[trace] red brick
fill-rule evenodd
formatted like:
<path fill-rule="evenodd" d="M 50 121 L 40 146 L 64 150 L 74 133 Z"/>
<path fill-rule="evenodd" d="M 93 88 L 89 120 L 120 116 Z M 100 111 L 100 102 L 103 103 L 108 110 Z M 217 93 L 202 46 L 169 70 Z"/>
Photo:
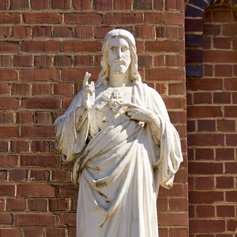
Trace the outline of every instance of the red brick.
<path fill-rule="evenodd" d="M 26 41 L 22 42 L 21 47 L 22 51 L 25 52 L 60 52 L 60 42 L 58 41 L 48 40 L 46 41 Z M 1 43 L 0 45 L 0 50 L 1 48 Z"/>
<path fill-rule="evenodd" d="M 3 95 L 10 95 L 10 88 L 11 88 L 9 84 L 10 83 L 5 82 L 7 83 L 1 83 L 0 86 L 0 94 Z"/>
<path fill-rule="evenodd" d="M 50 177 L 50 173 L 49 170 L 31 170 L 30 179 L 31 181 L 36 182 L 40 181 L 40 182 L 44 181 L 42 182 L 48 182 Z"/>
<path fill-rule="evenodd" d="M 13 65 L 17 67 L 32 67 L 33 63 L 33 59 L 32 55 L 15 55 L 13 58 Z"/>
<path fill-rule="evenodd" d="M 74 186 L 76 185 L 68 185 L 68 184 L 65 186 L 60 186 L 59 191 L 59 196 L 62 198 L 72 198 L 77 197 L 78 191 L 77 187 Z"/>
<path fill-rule="evenodd" d="M 221 63 L 226 62 L 231 63 L 235 63 L 237 58 L 237 52 L 235 51 L 222 51 L 214 50 L 212 51 L 204 52 L 204 62 L 213 63 Z"/>
<path fill-rule="evenodd" d="M 197 106 L 193 107 L 189 107 L 187 113 L 188 111 L 188 117 L 191 118 L 211 118 L 220 117 L 222 116 L 222 112 L 220 107 L 216 106 Z"/>
<path fill-rule="evenodd" d="M 195 180 L 195 189 L 200 191 L 203 190 L 213 190 L 215 185 L 214 178 L 215 177 L 196 177 Z"/>
<path fill-rule="evenodd" d="M 232 75 L 232 65 L 216 65 L 214 71 L 216 77 L 231 77 Z"/>
<path fill-rule="evenodd" d="M 237 106 L 228 106 L 227 108 L 227 105 L 224 109 L 224 113 L 225 117 L 234 118 L 236 117 L 237 113 Z"/>
<path fill-rule="evenodd" d="M 182 25 L 184 24 L 184 20 L 182 16 L 182 14 L 178 13 L 171 13 L 165 12 L 167 13 L 145 13 L 144 16 L 144 22 L 150 24 L 163 25 L 161 24 L 168 25 Z"/>
<path fill-rule="evenodd" d="M 45 67 L 52 66 L 53 64 L 53 58 L 52 56 L 48 56 L 43 55 L 39 56 L 35 56 L 34 58 L 34 62 L 35 66 L 40 67 Z"/>
<path fill-rule="evenodd" d="M 42 199 L 38 198 L 36 199 L 28 199 L 28 207 L 30 211 L 47 211 L 47 199 Z"/>
<path fill-rule="evenodd" d="M 98 11 L 103 10 L 112 10 L 112 0 L 94 0 L 93 3 L 93 8 Z"/>
<path fill-rule="evenodd" d="M 197 92 L 199 93 L 195 93 L 193 94 L 194 104 L 211 104 L 212 102 L 212 93 L 208 92 Z"/>
<path fill-rule="evenodd" d="M 70 5 L 70 1 L 68 0 L 60 0 L 62 1 L 55 0 L 51 0 L 51 5 L 52 9 L 69 9 Z"/>
<path fill-rule="evenodd" d="M 21 133 L 21 137 L 28 138 L 53 138 L 54 136 L 54 128 L 51 126 L 47 126 L 39 125 L 37 126 L 23 126 L 22 129 Z"/>
<path fill-rule="evenodd" d="M 52 94 L 52 85 L 47 83 L 36 83 L 32 85 L 32 95 L 46 95 L 44 96 L 48 95 L 48 96 Z"/>
<path fill-rule="evenodd" d="M 2 182 L 6 182 L 7 180 L 7 171 L 6 170 L 2 170 L 1 172 L 0 170 L 0 181 Z"/>
<path fill-rule="evenodd" d="M 12 225 L 13 220 L 13 216 L 11 214 L 7 213 L 0 213 L 0 221 L 1 225 Z"/>
<path fill-rule="evenodd" d="M 46 125 L 52 124 L 52 114 L 49 112 L 35 112 L 34 118 L 35 124 L 48 124 Z"/>
<path fill-rule="evenodd" d="M 213 44 L 214 48 L 221 49 L 230 49 L 231 47 L 231 38 L 218 37 L 214 37 L 216 38 L 213 38 Z"/>
<path fill-rule="evenodd" d="M 20 229 L 18 228 L 13 229 L 15 228 L 3 228 L 5 229 L 0 229 L 0 236 L 3 237 L 20 237 L 22 236 L 21 233 Z"/>
<path fill-rule="evenodd" d="M 49 97 L 45 97 L 44 99 L 40 98 L 31 98 L 23 99 L 22 103 L 23 101 L 22 107 L 29 109 L 56 109 L 60 107 L 60 100 L 59 98 Z"/>
<path fill-rule="evenodd" d="M 215 120 L 199 120 L 198 123 L 198 131 L 216 131 L 216 124 Z"/>
<path fill-rule="evenodd" d="M 22 84 L 13 84 L 11 90 L 12 95 L 23 96 L 29 96 L 31 93 L 30 89 L 30 85 L 29 84 L 25 84 L 21 83 Z"/>
<path fill-rule="evenodd" d="M 64 41 L 63 47 L 63 51 L 66 52 L 97 52 L 101 51 L 101 44 L 100 42 L 90 41 L 72 40 L 74 41 Z"/>
<path fill-rule="evenodd" d="M 64 211 L 68 210 L 69 204 L 67 199 L 53 199 L 49 200 L 49 210 L 52 211 Z"/>
<path fill-rule="evenodd" d="M 163 98 L 167 108 L 170 109 L 184 108 L 185 106 L 186 101 L 185 98 L 174 98 L 168 97 L 170 98 Z"/>
<path fill-rule="evenodd" d="M 12 66 L 12 57 L 8 55 L 0 55 L 0 67 L 7 67 Z"/>
<path fill-rule="evenodd" d="M 159 224 L 161 225 L 182 226 L 187 225 L 188 221 L 188 217 L 186 213 L 159 213 Z"/>
<path fill-rule="evenodd" d="M 86 38 L 88 39 L 93 37 L 93 31 L 92 27 L 88 26 L 78 26 L 80 27 L 76 27 L 74 33 L 76 38 Z"/>
<path fill-rule="evenodd" d="M 234 206 L 217 206 L 217 217 L 235 217 L 235 210 Z"/>
<path fill-rule="evenodd" d="M 93 65 L 93 56 L 87 55 L 76 55 L 74 58 L 74 65 L 77 66 L 89 66 Z"/>
<path fill-rule="evenodd" d="M 46 237 L 56 237 L 54 236 L 60 237 L 64 237 L 66 236 L 65 231 L 67 231 L 63 228 L 47 228 L 46 231 Z"/>
<path fill-rule="evenodd" d="M 210 233 L 223 232 L 225 229 L 225 221 L 223 220 L 191 220 L 190 223 L 190 233 Z"/>
<path fill-rule="evenodd" d="M 151 68 L 146 70 L 146 80 L 163 81 L 181 80 L 179 81 L 184 80 L 185 76 L 184 74 L 184 70 L 177 69 L 159 68 Z"/>
<path fill-rule="evenodd" d="M 59 167 L 61 162 L 59 157 L 51 156 L 53 155 L 49 156 L 37 155 L 31 156 L 33 155 L 28 155 L 26 156 L 22 156 L 21 159 L 21 166 L 41 167 Z"/>
<path fill-rule="evenodd" d="M 224 194 L 223 192 L 211 191 L 202 192 L 200 191 L 190 191 L 189 193 L 189 197 L 190 203 L 195 204 L 210 204 L 221 201 L 224 201 Z M 193 228 L 192 231 L 194 231 Z M 197 221 L 196 219 L 195 221 Z"/>
<path fill-rule="evenodd" d="M 173 236 L 177 237 L 181 237 L 188 236 L 188 229 L 186 228 L 170 228 L 169 231 L 169 236 L 171 237 Z M 163 234 L 162 236 L 164 236 Z"/>
<path fill-rule="evenodd" d="M 139 13 L 109 13 L 105 15 L 105 17 L 104 21 L 106 25 L 112 25 L 117 24 L 115 25 L 122 24 L 128 24 L 128 21 L 131 24 L 136 24 L 143 23 L 143 14 Z"/>
<path fill-rule="evenodd" d="M 9 7 L 9 0 L 2 0 L 0 3 L 0 10 L 7 10 Z"/>
<path fill-rule="evenodd" d="M 0 44 L 0 52 L 9 52 L 7 53 L 12 52 L 18 52 L 19 50 L 19 43 L 17 42 L 12 42 L 8 41 L 8 42 L 1 41 Z"/>
<path fill-rule="evenodd" d="M 136 38 L 149 39 L 155 39 L 155 27 L 153 26 L 136 26 L 135 29 L 135 34 Z"/>
<path fill-rule="evenodd" d="M 234 160 L 234 149 L 232 148 L 219 148 L 217 149 L 216 150 L 216 159 L 219 160 Z"/>
<path fill-rule="evenodd" d="M 62 22 L 62 17 L 59 13 L 55 12 L 49 12 L 51 13 L 43 12 L 37 12 L 32 13 L 24 13 L 23 16 L 24 22 L 27 24 L 46 24 L 44 23 L 51 24 L 58 24 Z"/>
<path fill-rule="evenodd" d="M 73 95 L 73 93 L 74 89 L 72 84 L 66 83 L 62 83 L 54 85 L 54 95 Z"/>
<path fill-rule="evenodd" d="M 18 13 L 12 13 L 6 12 L 2 12 L 0 16 L 0 24 L 16 24 L 20 23 L 20 14 Z"/>
<path fill-rule="evenodd" d="M 86 0 L 88 1 L 80 0 L 72 0 L 72 6 L 77 10 L 90 10 L 92 7 L 92 0 Z"/>
<path fill-rule="evenodd" d="M 66 69 L 63 69 L 62 72 L 62 76 L 61 76 L 63 81 L 78 81 L 78 82 L 83 80 L 86 70 L 86 69 L 70 68 Z"/>
<path fill-rule="evenodd" d="M 0 38 L 6 38 L 10 36 L 10 28 L 8 27 L 0 27 Z"/>
<path fill-rule="evenodd" d="M 237 191 L 226 191 L 226 201 L 229 202 L 236 202 L 236 201 L 237 197 L 236 199 L 237 195 Z"/>
<path fill-rule="evenodd" d="M 35 37 L 51 37 L 51 27 L 47 26 L 37 26 L 33 27 L 33 29 L 32 36 Z"/>
<path fill-rule="evenodd" d="M 53 171 L 52 176 L 52 180 L 56 181 L 69 182 L 71 181 L 71 172 L 68 170 L 56 170 L 58 171 Z"/>
<path fill-rule="evenodd" d="M 10 9 L 16 9 L 14 10 L 25 9 L 29 9 L 29 5 L 28 0 L 19 0 L 21 1 L 17 0 L 11 0 L 10 3 Z"/>
<path fill-rule="evenodd" d="M 197 91 L 199 90 L 206 91 L 223 90 L 222 85 L 223 81 L 220 79 L 214 79 L 215 81 L 215 83 L 213 83 L 213 79 L 207 78 L 205 78 L 205 80 L 196 79 L 192 79 L 187 81 L 187 89 L 193 91 Z"/>
<path fill-rule="evenodd" d="M 230 232 L 231 230 L 233 234 L 234 230 L 235 232 L 237 228 L 237 223 L 236 219 L 231 219 L 233 220 L 228 220 L 227 223 L 227 228 Z"/>
<path fill-rule="evenodd" d="M 22 181 L 26 181 L 27 179 L 28 174 L 27 170 L 10 170 L 9 173 L 9 180 L 11 181 L 15 181 L 19 182 Z"/>
<path fill-rule="evenodd" d="M 230 132 L 235 130 L 235 121 L 233 120 L 218 120 L 217 123 L 217 130 L 220 131 L 225 132 L 230 131 Z"/>
<path fill-rule="evenodd" d="M 60 71 L 55 69 L 23 69 L 25 70 L 21 70 L 20 75 L 21 80 L 30 81 L 52 81 L 59 80 L 60 76 Z"/>
<path fill-rule="evenodd" d="M 3 138 L 17 138 L 19 135 L 19 127 L 7 126 L 9 127 L 4 126 L 6 127 L 0 127 L 0 137 Z"/>
<path fill-rule="evenodd" d="M 0 163 L 1 167 L 16 167 L 18 162 L 18 160 L 17 156 L 1 156 Z M 0 189 L 0 194 L 1 192 L 2 191 L 4 191 L 4 187 L 2 187 L 2 190 L 1 190 L 1 186 Z M 14 194 L 14 187 L 12 186 L 9 187 L 13 187 L 13 196 Z"/>
<path fill-rule="evenodd" d="M 226 137 L 226 145 L 229 146 L 236 146 L 237 136 L 236 132 L 235 134 L 227 134 Z"/>
<path fill-rule="evenodd" d="M 9 211 L 22 211 L 26 210 L 26 203 L 25 199 L 7 199 L 6 206 L 6 210 Z"/>
<path fill-rule="evenodd" d="M 16 225 L 19 226 L 40 226 L 45 225 L 49 226 L 51 225 L 55 225 L 56 221 L 56 216 L 52 214 L 48 214 L 44 213 L 42 214 L 16 214 L 15 219 L 16 217 Z"/>
<path fill-rule="evenodd" d="M 56 57 L 55 55 L 54 61 L 54 65 L 59 67 L 66 66 L 71 66 L 72 64 L 72 57 L 69 55 L 57 55 Z"/>
<path fill-rule="evenodd" d="M 190 174 L 197 174 L 201 175 L 208 174 L 206 175 L 217 174 L 222 174 L 223 172 L 223 164 L 219 163 L 215 163 L 197 162 L 189 162 L 189 170 Z M 208 141 L 207 144 L 209 144 Z"/>
<path fill-rule="evenodd" d="M 59 216 L 59 220 L 61 225 L 71 226 L 75 226 L 76 224 L 76 213 L 72 213 L 66 212 L 64 213 Z"/>
<path fill-rule="evenodd" d="M 227 189 L 227 188 L 229 189 L 234 188 L 234 181 L 233 177 L 229 177 L 221 176 L 220 177 L 216 177 L 216 188 L 220 189 L 222 188 Z"/>
<path fill-rule="evenodd" d="M 5 123 L 11 123 L 9 124 L 13 123 L 13 116 L 14 116 L 13 112 L 4 111 L 0 111 L 0 123 L 4 124 Z"/>
<path fill-rule="evenodd" d="M 23 231 L 24 233 L 24 237 L 33 237 L 31 236 L 38 237 L 42 237 L 43 235 L 43 229 L 42 227 L 38 228 L 37 227 L 29 228 L 24 227 Z"/>
<path fill-rule="evenodd" d="M 215 216 L 215 208 L 214 206 L 206 205 L 198 205 L 196 208 L 196 217 L 200 218 L 204 218 L 211 217 Z"/>
<path fill-rule="evenodd" d="M 20 197 L 54 197 L 55 195 L 55 189 L 53 186 L 45 184 L 20 184 L 18 185 L 17 186 L 17 196 Z"/>
<path fill-rule="evenodd" d="M 226 162 L 225 165 L 225 173 L 228 174 L 237 174 L 237 166 L 236 162 Z"/>
<path fill-rule="evenodd" d="M 236 91 L 237 89 L 237 83 L 235 78 L 231 78 L 229 79 L 225 79 L 224 82 L 224 88 L 229 91 Z"/>
<path fill-rule="evenodd" d="M 16 119 L 17 123 L 24 124 L 32 124 L 33 122 L 33 115 L 31 111 L 27 111 L 21 110 L 22 111 L 18 111 L 16 115 Z"/>
<path fill-rule="evenodd" d="M 184 50 L 184 45 L 183 41 L 177 41 L 166 40 L 162 41 L 146 41 L 145 43 L 145 47 L 146 51 L 151 52 L 173 52 L 171 53 L 178 52 L 183 52 Z"/>
<path fill-rule="evenodd" d="M 188 209 L 188 205 L 187 198 L 185 198 L 181 197 L 181 198 L 176 197 L 174 198 L 169 200 L 169 210 L 172 211 L 187 211 Z M 159 204 L 158 207 L 159 209 Z"/>
<path fill-rule="evenodd" d="M 53 27 L 53 37 L 64 37 L 64 38 L 68 37 L 72 37 L 73 35 L 73 33 L 72 28 L 68 27 L 58 26 L 57 27 Z"/>
<path fill-rule="evenodd" d="M 74 237 L 76 234 L 76 227 L 68 227 L 68 237 Z"/>
<path fill-rule="evenodd" d="M 34 153 L 40 152 L 44 153 L 42 152 L 47 152 L 48 154 L 49 150 L 49 142 L 47 141 L 43 141 L 39 140 L 41 141 L 32 141 L 31 144 L 31 151 Z"/>
<path fill-rule="evenodd" d="M 101 14 L 95 13 L 66 13 L 65 16 L 65 23 L 68 24 L 86 25 L 100 25 L 102 23 L 103 17 Z"/>
<path fill-rule="evenodd" d="M 0 196 L 4 196 L 11 197 L 15 196 L 15 186 L 13 185 L 0 185 Z M 6 160 L 5 162 L 7 163 Z"/>
<path fill-rule="evenodd" d="M 0 152 L 7 152 L 8 150 L 8 142 L 4 141 L 0 141 Z"/>
<path fill-rule="evenodd" d="M 37 0 L 31 0 L 31 8 L 34 10 L 36 10 L 49 9 L 49 0 L 39 0 L 41 1 Z"/>
<path fill-rule="evenodd" d="M 126 10 L 124 9 L 132 10 L 132 0 L 114 0 L 113 7 L 115 10 Z"/>
<path fill-rule="evenodd" d="M 13 152 L 21 153 L 22 152 L 29 152 L 29 142 L 27 141 L 11 141 L 10 151 Z"/>

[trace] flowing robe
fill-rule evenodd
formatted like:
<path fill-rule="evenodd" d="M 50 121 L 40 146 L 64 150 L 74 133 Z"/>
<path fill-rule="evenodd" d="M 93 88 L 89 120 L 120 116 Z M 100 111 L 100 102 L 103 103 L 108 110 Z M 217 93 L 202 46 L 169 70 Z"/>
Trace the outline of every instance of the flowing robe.
<path fill-rule="evenodd" d="M 154 112 L 157 116 L 151 125 L 132 120 L 124 113 L 119 110 L 112 111 L 106 121 L 99 121 L 95 111 L 89 112 L 82 107 L 82 93 L 77 94 L 66 112 L 55 121 L 58 146 L 66 162 L 75 159 L 73 175 L 75 182 L 79 182 L 79 191 L 77 213 L 77 237 L 158 237 L 157 212 L 156 201 L 160 184 L 166 188 L 172 188 L 174 177 L 182 161 L 182 157 L 179 134 L 170 122 L 166 108 L 160 96 L 155 90 L 140 82 L 135 82 L 132 88 L 131 102 Z M 110 102 L 100 105 L 104 86 L 99 85 L 96 89 L 95 107 L 103 114 L 103 108 L 108 110 Z M 92 130 L 96 121 L 104 127 Z"/>

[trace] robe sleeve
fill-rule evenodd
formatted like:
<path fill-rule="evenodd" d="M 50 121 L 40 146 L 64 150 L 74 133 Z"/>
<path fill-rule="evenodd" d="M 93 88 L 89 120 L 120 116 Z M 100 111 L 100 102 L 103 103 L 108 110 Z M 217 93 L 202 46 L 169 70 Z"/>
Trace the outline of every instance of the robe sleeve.
<path fill-rule="evenodd" d="M 68 162 L 72 161 L 77 158 L 79 153 L 82 151 L 85 146 L 88 134 L 89 127 L 88 118 L 88 113 L 82 105 L 82 97 L 80 91 L 74 98 L 66 112 L 55 120 L 55 127 L 56 137 L 57 149 L 62 153 L 62 157 L 63 161 Z"/>
<path fill-rule="evenodd" d="M 159 146 L 158 153 L 159 151 L 157 164 L 155 166 L 155 175 L 156 183 L 157 187 L 162 186 L 168 189 L 172 188 L 175 175 L 178 170 L 183 159 L 181 148 L 180 138 L 177 131 L 170 121 L 166 107 L 160 95 L 154 90 L 150 88 L 149 91 L 149 106 L 152 111 L 158 116 L 151 125 L 151 130 L 155 144 L 157 142 Z"/>

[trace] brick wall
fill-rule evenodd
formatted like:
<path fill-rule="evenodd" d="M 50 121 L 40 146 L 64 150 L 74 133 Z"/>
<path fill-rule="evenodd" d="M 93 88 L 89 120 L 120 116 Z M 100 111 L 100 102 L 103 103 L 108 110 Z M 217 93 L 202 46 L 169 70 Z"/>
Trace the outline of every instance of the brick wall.
<path fill-rule="evenodd" d="M 189 191 L 190 213 L 190 237 L 232 237 L 237 235 L 237 211 L 236 207 L 237 197 L 236 187 L 237 183 L 237 152 L 236 148 L 237 134 L 237 125 L 236 121 L 237 111 L 237 43 L 236 39 L 237 33 L 237 9 L 232 1 L 222 1 L 222 3 L 213 5 L 205 11 L 203 19 L 204 24 L 202 25 L 196 21 L 196 26 L 203 27 L 204 34 L 198 34 L 191 39 L 190 35 L 191 29 L 187 31 L 189 42 L 187 50 L 187 61 L 191 62 L 193 70 L 197 69 L 196 65 L 201 65 L 203 70 L 196 74 L 191 71 L 187 81 L 188 111 L 188 134 L 189 156 Z M 196 62 L 191 58 L 196 55 Z M 202 36 L 203 41 L 196 40 Z M 192 18 L 193 23 L 198 19 Z M 201 43 L 197 48 L 197 42 Z"/>
<path fill-rule="evenodd" d="M 86 0 L 0 0 L 0 7 L 0 147 L 0 237 L 75 237 L 75 218 L 77 194 L 77 189 L 71 182 L 71 165 L 62 164 L 60 157 L 55 149 L 53 120 L 65 110 L 74 95 L 81 87 L 81 83 L 85 72 L 89 70 L 95 80 L 100 68 L 99 64 L 101 45 L 100 41 L 106 32 L 114 27 L 123 27 L 133 32 L 136 37 L 139 57 L 140 71 L 145 82 L 159 91 L 164 99 L 171 117 L 181 136 L 185 161 L 176 179 L 176 183 L 171 191 L 161 190 L 159 201 L 159 211 L 160 237 L 188 237 L 187 196 L 186 126 L 186 103 L 184 57 L 184 4 L 183 0 L 163 0 L 158 1 L 146 0 Z"/>

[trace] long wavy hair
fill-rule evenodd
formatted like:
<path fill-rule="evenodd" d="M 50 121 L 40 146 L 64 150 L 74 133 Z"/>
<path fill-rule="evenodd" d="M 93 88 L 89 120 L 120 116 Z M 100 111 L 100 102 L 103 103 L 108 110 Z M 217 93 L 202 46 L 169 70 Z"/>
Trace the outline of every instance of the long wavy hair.
<path fill-rule="evenodd" d="M 98 76 L 98 83 L 102 83 L 107 84 L 108 80 L 109 80 L 110 68 L 108 62 L 108 54 L 109 44 L 112 39 L 118 37 L 125 39 L 128 42 L 129 46 L 131 61 L 130 65 L 128 71 L 129 69 L 130 76 L 129 74 L 129 79 L 133 82 L 137 81 L 141 81 L 141 77 L 139 72 L 138 69 L 138 58 L 136 52 L 136 47 L 134 43 L 127 37 L 124 35 L 120 34 L 111 37 L 105 40 L 102 47 L 101 69 L 101 70 Z"/>

